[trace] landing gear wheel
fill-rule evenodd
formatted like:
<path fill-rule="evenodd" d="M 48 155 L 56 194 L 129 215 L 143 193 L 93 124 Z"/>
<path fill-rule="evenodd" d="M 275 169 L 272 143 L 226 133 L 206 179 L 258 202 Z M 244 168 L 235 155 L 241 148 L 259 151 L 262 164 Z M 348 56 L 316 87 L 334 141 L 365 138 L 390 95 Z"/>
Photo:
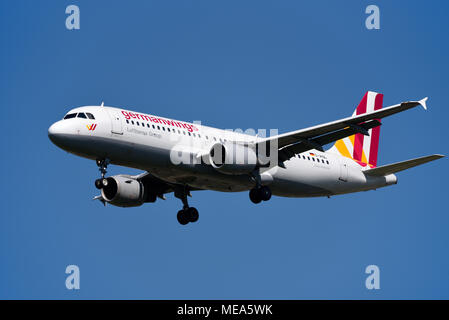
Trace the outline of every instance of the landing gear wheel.
<path fill-rule="evenodd" d="M 95 182 L 95 187 L 98 189 L 102 189 L 103 185 L 102 184 L 102 179 L 96 179 Z"/>
<path fill-rule="evenodd" d="M 263 201 L 269 201 L 272 195 L 270 188 L 266 186 L 262 186 L 259 190 L 260 196 Z"/>
<path fill-rule="evenodd" d="M 249 195 L 251 201 L 256 204 L 260 203 L 262 201 L 269 201 L 272 195 L 270 188 L 267 186 L 262 186 L 258 188 L 257 187 L 250 190 Z"/>
<path fill-rule="evenodd" d="M 189 223 L 189 217 L 186 213 L 186 210 L 179 210 L 177 214 L 177 218 L 178 222 L 182 225 L 187 225 L 185 224 Z"/>
<path fill-rule="evenodd" d="M 251 201 L 256 204 L 260 203 L 262 200 L 259 190 L 260 189 L 254 188 L 250 190 L 249 195 Z"/>
<path fill-rule="evenodd" d="M 186 210 L 186 211 L 190 222 L 194 223 L 194 222 L 198 221 L 199 217 L 199 214 L 197 209 L 193 207 L 191 207 Z"/>
<path fill-rule="evenodd" d="M 101 189 L 107 186 L 109 182 L 108 181 L 106 178 L 102 178 L 100 179 L 96 179 L 95 181 L 95 185 L 97 189 Z"/>

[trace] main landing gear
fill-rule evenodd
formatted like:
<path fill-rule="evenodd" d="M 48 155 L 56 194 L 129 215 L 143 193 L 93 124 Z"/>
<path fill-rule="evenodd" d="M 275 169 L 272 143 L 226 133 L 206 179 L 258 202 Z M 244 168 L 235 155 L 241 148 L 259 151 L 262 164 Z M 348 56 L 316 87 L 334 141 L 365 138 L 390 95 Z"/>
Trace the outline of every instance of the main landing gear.
<path fill-rule="evenodd" d="M 199 218 L 199 214 L 197 209 L 193 207 L 189 207 L 181 210 L 177 212 L 177 218 L 178 222 L 182 225 L 185 225 L 189 223 L 190 222 L 196 222 Z"/>
<path fill-rule="evenodd" d="M 107 165 L 109 164 L 109 160 L 107 159 L 97 159 L 96 162 L 97 165 L 101 174 L 101 178 L 95 180 L 95 186 L 97 189 L 101 189 L 106 186 L 107 186 L 108 182 L 106 178 L 105 180 L 105 175 L 107 171 Z"/>
<path fill-rule="evenodd" d="M 189 192 L 186 187 L 182 190 L 175 190 L 175 196 L 183 201 L 183 209 L 179 210 L 177 214 L 177 218 L 178 222 L 182 225 L 185 225 L 191 222 L 193 223 L 199 220 L 199 214 L 197 209 L 193 207 L 189 207 L 187 199 L 187 195 L 189 195 Z"/>
<path fill-rule="evenodd" d="M 250 190 L 249 195 L 251 201 L 256 204 L 260 203 L 262 201 L 269 201 L 272 195 L 270 188 L 267 186 L 256 186 L 256 187 Z"/>

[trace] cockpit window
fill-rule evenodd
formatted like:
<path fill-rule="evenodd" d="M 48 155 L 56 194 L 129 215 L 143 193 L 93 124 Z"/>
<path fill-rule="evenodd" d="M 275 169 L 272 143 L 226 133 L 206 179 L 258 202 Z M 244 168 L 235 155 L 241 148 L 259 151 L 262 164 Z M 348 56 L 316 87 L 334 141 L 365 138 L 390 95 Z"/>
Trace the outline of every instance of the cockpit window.
<path fill-rule="evenodd" d="M 64 118 L 64 119 L 68 119 L 75 118 L 77 114 L 78 113 L 74 113 L 70 114 L 67 114 Z"/>
<path fill-rule="evenodd" d="M 85 114 L 86 113 L 78 113 L 77 117 L 79 118 L 83 118 L 86 119 L 87 118 Z"/>
<path fill-rule="evenodd" d="M 87 117 L 90 119 L 94 119 L 96 118 L 92 115 L 94 114 L 88 113 L 86 113 Z"/>

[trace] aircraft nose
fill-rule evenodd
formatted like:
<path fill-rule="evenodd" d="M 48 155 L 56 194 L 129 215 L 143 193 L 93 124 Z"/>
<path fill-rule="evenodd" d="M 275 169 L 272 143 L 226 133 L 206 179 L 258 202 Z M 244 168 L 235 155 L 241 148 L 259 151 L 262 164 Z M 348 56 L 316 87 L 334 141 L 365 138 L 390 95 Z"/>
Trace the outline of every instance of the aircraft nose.
<path fill-rule="evenodd" d="M 53 140 L 53 139 L 58 133 L 58 122 L 57 122 L 53 124 L 49 127 L 48 132 L 48 137 L 51 139 L 49 140 Z"/>
<path fill-rule="evenodd" d="M 65 132 L 64 131 L 63 125 L 60 120 L 51 125 L 48 130 L 48 136 L 51 141 L 56 145 L 59 145 L 62 141 L 62 137 Z"/>

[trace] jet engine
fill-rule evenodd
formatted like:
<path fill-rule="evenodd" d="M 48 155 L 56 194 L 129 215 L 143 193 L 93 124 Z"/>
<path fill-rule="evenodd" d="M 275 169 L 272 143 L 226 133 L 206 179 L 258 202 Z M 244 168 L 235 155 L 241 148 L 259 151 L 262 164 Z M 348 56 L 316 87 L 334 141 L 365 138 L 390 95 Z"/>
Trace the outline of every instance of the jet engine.
<path fill-rule="evenodd" d="M 246 174 L 252 172 L 255 168 L 257 164 L 257 156 L 255 151 L 246 145 L 234 143 L 217 143 L 212 146 L 208 155 L 208 162 L 218 171 L 225 174 L 234 175 Z"/>
<path fill-rule="evenodd" d="M 116 206 L 123 207 L 133 207 L 142 205 L 145 201 L 147 197 L 146 197 L 144 185 L 136 179 L 126 176 L 120 175 L 109 177 L 103 180 L 103 186 L 101 190 L 101 194 L 104 200 L 109 203 Z"/>

